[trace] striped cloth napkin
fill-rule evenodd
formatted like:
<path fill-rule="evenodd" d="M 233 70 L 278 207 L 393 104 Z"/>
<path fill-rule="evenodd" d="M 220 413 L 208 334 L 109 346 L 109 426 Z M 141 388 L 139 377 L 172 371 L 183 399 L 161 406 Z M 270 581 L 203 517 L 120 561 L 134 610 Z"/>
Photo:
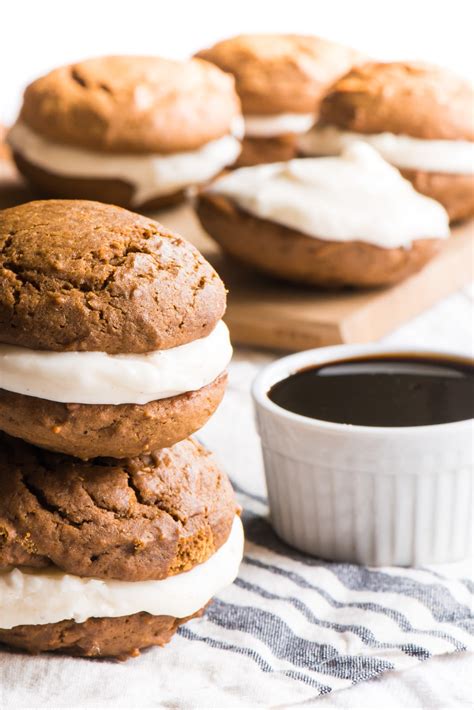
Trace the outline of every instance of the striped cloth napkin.
<path fill-rule="evenodd" d="M 180 636 L 234 654 L 233 665 L 236 674 L 246 686 L 262 683 L 266 677 L 289 680 L 312 689 L 314 696 L 324 695 L 376 677 L 387 671 L 401 670 L 437 655 L 473 649 L 474 621 L 472 611 L 474 585 L 467 579 L 449 579 L 427 569 L 371 568 L 348 564 L 326 562 L 309 557 L 290 548 L 275 535 L 268 521 L 266 498 L 246 492 L 234 483 L 244 509 L 243 518 L 247 541 L 244 560 L 237 581 L 216 599 L 208 609 L 204 619 L 179 629 Z M 242 658 L 253 660 L 252 670 L 241 662 Z M 245 676 L 239 675 L 239 664 Z"/>
<path fill-rule="evenodd" d="M 214 599 L 203 617 L 185 624 L 166 647 L 150 649 L 125 664 L 45 655 L 36 657 L 0 651 L 0 708 L 33 708 L 168 708 L 188 710 L 311 707 L 353 708 L 352 698 L 357 688 L 344 693 L 330 693 L 395 670 L 405 669 L 438 654 L 452 654 L 472 647 L 473 620 L 469 608 L 474 588 L 466 580 L 450 580 L 429 570 L 392 568 L 378 569 L 324 562 L 296 553 L 277 538 L 268 522 L 266 501 L 262 496 L 248 493 L 236 486 L 244 511 L 247 540 L 244 560 L 237 581 Z M 444 682 L 431 676 L 431 681 L 423 680 L 423 707 L 452 707 L 453 692 L 465 700 L 467 691 L 442 684 L 446 704 L 433 703 L 433 694 L 426 689 Z M 374 700 L 369 707 L 387 707 L 387 695 L 376 686 L 368 694 Z M 396 707 L 404 706 L 402 696 Z"/>

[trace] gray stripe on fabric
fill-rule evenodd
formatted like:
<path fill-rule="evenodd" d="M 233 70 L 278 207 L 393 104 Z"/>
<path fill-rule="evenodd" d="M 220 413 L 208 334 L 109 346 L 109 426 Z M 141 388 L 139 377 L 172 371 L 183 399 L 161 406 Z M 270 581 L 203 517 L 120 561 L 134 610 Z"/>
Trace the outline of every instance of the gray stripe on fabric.
<path fill-rule="evenodd" d="M 437 621 L 462 626 L 466 624 L 468 633 L 474 633 L 472 625 L 472 616 L 468 607 L 457 602 L 446 587 L 436 583 L 430 584 L 418 582 L 407 577 L 391 575 L 374 569 L 343 563 L 329 563 L 322 560 L 305 555 L 290 547 L 280 540 L 274 532 L 268 520 L 249 511 L 244 511 L 243 518 L 246 536 L 249 540 L 270 550 L 311 567 L 323 567 L 329 569 L 349 590 L 398 593 L 415 599 L 427 607 Z"/>
<path fill-rule="evenodd" d="M 411 623 L 402 613 L 398 611 L 374 602 L 341 602 L 333 598 L 331 594 L 325 589 L 319 586 L 312 584 L 296 573 L 284 569 L 275 565 L 268 564 L 248 556 L 244 556 L 244 563 L 266 570 L 276 575 L 282 576 L 290 580 L 298 586 L 302 588 L 313 590 L 319 594 L 330 604 L 335 608 L 355 608 L 385 615 L 395 622 L 403 631 L 412 633 L 440 638 L 452 644 L 455 649 L 459 651 L 466 650 L 466 646 L 454 637 L 440 630 L 428 630 L 415 628 Z"/>
<path fill-rule="evenodd" d="M 468 633 L 474 635 L 474 618 L 468 607 L 459 604 L 453 599 L 456 604 L 468 613 L 465 617 L 458 614 L 455 621 L 449 623 L 454 623 Z M 283 554 L 305 564 L 312 564 L 313 558 L 306 555 L 302 555 L 284 543 L 272 532 L 278 542 L 284 549 Z M 251 499 L 262 504 L 268 504 L 267 499 L 263 496 L 258 496 L 248 492 L 241 486 L 233 481 L 232 484 L 237 492 Z M 466 578 L 462 578 L 457 581 L 465 586 L 468 591 L 474 595 L 474 581 Z M 444 576 L 435 571 L 421 566 L 419 569 L 430 574 L 443 582 Z M 243 517 L 257 518 L 269 524 L 266 520 L 259 515 L 246 510 Z M 326 563 L 321 559 L 314 564 L 330 567 L 335 574 L 338 572 L 333 568 L 336 563 Z M 464 650 L 465 646 L 455 639 L 450 639 L 447 635 L 445 640 L 451 640 L 458 650 Z M 433 635 L 442 634 L 442 632 L 417 630 L 417 633 L 432 633 Z M 445 586 L 441 589 L 452 598 L 452 596 Z M 444 622 L 448 621 L 444 616 L 441 620 Z M 415 581 L 413 585 L 423 584 Z M 377 589 L 369 589 L 369 591 L 380 591 Z M 439 585 L 432 585 L 439 589 Z M 408 578 L 404 577 L 401 579 L 405 580 Z M 422 603 L 426 604 L 425 599 Z M 363 587 L 357 587 L 358 590 Z M 413 596 L 408 593 L 407 596 Z M 259 542 L 257 544 L 264 544 Z"/>
<path fill-rule="evenodd" d="M 371 630 L 364 626 L 349 624 L 342 624 L 325 621 L 316 617 L 306 604 L 294 597 L 287 597 L 278 595 L 270 592 L 257 585 L 247 582 L 239 578 L 235 580 L 235 584 L 240 587 L 257 594 L 266 599 L 282 601 L 290 604 L 304 615 L 306 619 L 316 626 L 332 629 L 340 633 L 350 632 L 359 637 L 366 645 L 380 649 L 398 649 L 411 656 L 417 657 L 421 660 L 426 660 L 431 657 L 431 653 L 426 649 L 418 645 L 412 643 L 404 644 L 391 644 L 378 641 L 375 637 Z"/>
<path fill-rule="evenodd" d="M 467 589 L 471 594 L 474 594 L 474 582 L 471 580 L 467 578 L 463 578 L 459 580 Z"/>
<path fill-rule="evenodd" d="M 355 682 L 364 678 L 375 677 L 385 671 L 395 669 L 392 663 L 373 656 L 352 656 L 340 654 L 335 647 L 329 644 L 322 644 L 299 637 L 283 620 L 268 611 L 249 606 L 239 606 L 216 599 L 207 611 L 206 615 L 209 620 L 228 630 L 245 632 L 264 643 L 277 658 L 285 660 L 298 667 L 325 673 L 341 679 L 349 679 Z"/>
<path fill-rule="evenodd" d="M 252 649 L 248 647 L 236 645 L 207 636 L 202 636 L 194 632 L 187 626 L 180 626 L 177 632 L 180 636 L 192 641 L 199 641 L 214 648 L 230 651 L 249 658 L 257 664 L 261 670 L 267 673 L 278 673 L 302 682 L 318 690 L 322 694 L 326 694 L 332 692 L 332 687 L 322 684 L 315 679 L 308 675 L 295 670 L 277 670 L 271 666 L 268 662 Z"/>

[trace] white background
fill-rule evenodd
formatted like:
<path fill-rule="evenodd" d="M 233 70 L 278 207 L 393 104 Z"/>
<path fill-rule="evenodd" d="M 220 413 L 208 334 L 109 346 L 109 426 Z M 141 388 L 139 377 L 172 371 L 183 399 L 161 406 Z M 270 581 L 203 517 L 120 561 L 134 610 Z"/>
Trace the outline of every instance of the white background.
<path fill-rule="evenodd" d="M 110 53 L 141 54 L 155 54 L 172 57 L 183 57 L 219 39 L 239 32 L 272 31 L 292 31 L 316 34 L 352 45 L 375 57 L 385 59 L 400 58 L 421 59 L 443 64 L 465 74 L 474 75 L 474 58 L 472 50 L 473 2 L 468 0 L 97 0 L 1 0 L 0 5 L 0 121 L 8 123 L 14 120 L 24 85 L 54 66 L 90 56 Z"/>

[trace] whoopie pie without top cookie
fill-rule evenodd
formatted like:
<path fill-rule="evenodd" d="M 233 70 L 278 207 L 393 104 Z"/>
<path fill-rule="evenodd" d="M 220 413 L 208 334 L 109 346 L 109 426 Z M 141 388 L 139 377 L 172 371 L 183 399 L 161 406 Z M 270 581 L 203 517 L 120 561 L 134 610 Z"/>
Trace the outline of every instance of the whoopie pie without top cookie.
<path fill-rule="evenodd" d="M 100 458 L 87 462 L 42 450 L 0 433 L 0 642 L 32 652 L 55 651 L 84 656 L 135 656 L 140 648 L 167 642 L 179 624 L 200 612 L 213 595 L 235 578 L 242 555 L 243 536 L 232 487 L 207 450 L 190 438 L 170 448 L 125 460 Z"/>
<path fill-rule="evenodd" d="M 99 456 L 133 456 L 170 445 L 190 435 L 205 423 L 223 397 L 226 379 L 225 370 L 232 354 L 227 329 L 220 320 L 226 307 L 225 288 L 214 270 L 193 246 L 154 221 L 115 207 L 92 202 L 54 200 L 33 202 L 0 212 L 0 430 L 42 447 L 87 459 Z"/>
<path fill-rule="evenodd" d="M 242 152 L 237 163 L 241 166 L 285 160 L 294 157 L 296 136 L 309 128 L 313 122 L 322 95 L 326 87 L 363 57 L 356 51 L 333 42 L 316 37 L 290 34 L 254 34 L 241 35 L 219 42 L 211 48 L 199 52 L 197 56 L 213 63 L 235 77 L 237 91 L 241 99 L 245 122 L 245 133 Z"/>
<path fill-rule="evenodd" d="M 99 200 L 129 207 L 152 209 L 180 199 L 189 186 L 206 182 L 235 160 L 240 151 L 241 115 L 233 79 L 209 63 L 195 59 L 182 62 L 153 57 L 112 56 L 87 60 L 55 69 L 27 87 L 18 121 L 9 132 L 8 139 L 19 169 L 45 196 Z"/>
<path fill-rule="evenodd" d="M 474 215 L 474 93 L 472 85 L 466 80 L 444 69 L 429 65 L 401 62 L 389 63 L 369 63 L 355 68 L 332 85 L 320 106 L 320 120 L 299 142 L 300 151 L 306 155 L 329 155 L 338 153 L 351 142 L 363 140 L 374 146 L 384 158 L 396 166 L 413 184 L 418 191 L 437 200 L 445 206 L 452 221 Z"/>
<path fill-rule="evenodd" d="M 297 160 L 238 169 L 218 180 L 201 194 L 197 208 L 198 215 L 204 228 L 232 257 L 267 274 L 291 281 L 325 287 L 352 286 L 377 286 L 395 283 L 418 270 L 439 250 L 442 240 L 449 236 L 448 216 L 440 204 L 416 192 L 410 183 L 401 176 L 397 169 L 387 163 L 368 145 L 360 143 L 351 146 L 339 157 Z"/>

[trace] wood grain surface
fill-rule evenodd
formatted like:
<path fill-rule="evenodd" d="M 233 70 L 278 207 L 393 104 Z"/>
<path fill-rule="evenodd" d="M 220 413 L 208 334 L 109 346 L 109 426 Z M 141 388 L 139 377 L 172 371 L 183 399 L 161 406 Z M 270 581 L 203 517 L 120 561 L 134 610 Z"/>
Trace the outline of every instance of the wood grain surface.
<path fill-rule="evenodd" d="M 454 227 L 452 236 L 444 245 L 443 251 L 420 272 L 396 286 L 375 289 L 327 291 L 297 286 L 271 279 L 238 265 L 222 254 L 217 246 L 203 231 L 191 207 L 186 205 L 152 215 L 195 244 L 215 266 L 229 289 L 227 314 L 225 318 L 235 343 L 285 350 L 297 350 L 333 344 L 367 342 L 378 339 L 428 308 L 444 297 L 471 281 L 473 277 L 474 221 Z"/>

